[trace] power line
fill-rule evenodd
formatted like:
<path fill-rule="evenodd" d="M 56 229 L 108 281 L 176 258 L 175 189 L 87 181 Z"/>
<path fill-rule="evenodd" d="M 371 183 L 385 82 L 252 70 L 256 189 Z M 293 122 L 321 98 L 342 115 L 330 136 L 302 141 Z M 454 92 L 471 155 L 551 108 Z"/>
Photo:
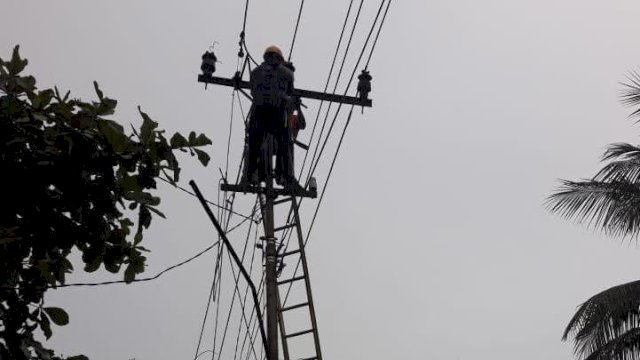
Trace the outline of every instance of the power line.
<path fill-rule="evenodd" d="M 213 202 L 205 199 L 206 202 L 211 205 L 219 209 L 226 210 L 234 214 L 257 223 L 258 223 L 256 219 L 250 217 L 234 211 L 232 209 L 228 208 L 225 207 Z M 175 183 L 160 177 L 157 178 L 161 180 L 188 194 L 194 197 L 196 197 L 196 195 L 192 192 L 180 186 Z"/>
<path fill-rule="evenodd" d="M 248 12 L 249 0 L 246 0 L 244 14 L 243 25 L 242 29 L 242 33 L 244 34 L 246 29 L 247 17 Z M 242 36 L 243 38 L 245 37 L 243 36 Z"/>
<path fill-rule="evenodd" d="M 188 263 L 193 260 L 194 260 L 210 250 L 214 247 L 220 243 L 217 241 L 211 245 L 188 259 L 167 268 L 154 276 L 145 278 L 137 279 L 128 282 L 124 280 L 108 281 L 103 282 L 87 283 L 74 283 L 55 285 L 47 285 L 46 288 L 59 288 L 70 287 L 93 286 L 98 286 L 116 284 L 126 283 L 143 282 L 154 280 L 158 278 L 164 274 L 170 271 Z M 13 287 L 2 287 L 5 288 L 15 288 Z"/>
<path fill-rule="evenodd" d="M 365 70 L 367 70 L 369 65 L 369 63 L 372 57 L 373 52 L 376 46 L 380 33 L 388 12 L 391 2 L 391 0 L 388 1 L 388 2 L 379 27 L 376 35 L 370 52 L 365 66 Z"/>
<path fill-rule="evenodd" d="M 330 103 L 327 111 L 314 153 L 312 157 L 311 163 L 307 178 L 307 183 L 318 166 L 321 156 L 325 149 L 330 136 L 337 120 L 342 104 L 339 104 L 324 141 L 319 153 L 317 153 L 323 131 L 327 121 L 331 105 Z M 366 49 L 367 45 L 374 30 L 380 14 L 384 5 L 384 0 L 382 0 L 377 13 L 354 68 L 344 93 L 346 95 L 355 75 L 358 66 Z M 349 40 L 336 81 L 334 92 L 335 93 L 337 89 L 339 78 L 342 72 L 350 45 L 355 31 L 357 23 L 363 3 L 361 0 L 351 32 Z M 330 176 L 335 162 L 335 156 L 329 174 L 323 188 L 322 194 L 315 211 L 313 219 L 309 229 L 313 228 L 313 223 L 316 217 Z M 350 121 L 354 106 L 352 106 L 347 122 Z M 293 273 L 297 272 L 300 262 L 299 260 Z M 383 18 L 386 17 L 390 2 L 389 2 Z M 376 37 L 376 41 L 381 29 L 380 25 Z M 286 223 L 290 223 L 291 211 Z M 288 286 L 287 297 L 291 288 L 291 285 Z M 371 58 L 373 51 L 371 51 L 367 63 Z M 284 236 L 289 235 L 290 239 L 291 233 L 285 233 Z M 309 238 L 310 230 L 306 237 Z M 344 137 L 344 131 L 341 139 Z M 287 247 L 289 242 L 287 238 Z M 345 18 L 345 26 L 347 20 Z"/>
<path fill-rule="evenodd" d="M 291 45 L 290 50 L 288 57 L 288 61 L 291 61 L 292 54 L 295 42 L 297 35 L 299 25 L 303 8 L 304 6 L 304 0 L 301 0 L 301 4 L 299 10 L 297 18 L 294 32 Z"/>
<path fill-rule="evenodd" d="M 335 65 L 346 27 L 352 7 L 354 0 L 351 0 L 346 14 L 336 49 L 334 53 L 333 59 L 325 85 L 323 92 L 327 92 L 329 85 L 332 73 Z M 312 143 L 316 128 L 319 117 L 322 109 L 322 105 L 324 104 L 324 100 L 321 100 L 318 109 L 308 144 Z M 304 168 L 309 152 L 308 150 L 305 154 L 300 171 L 298 178 L 302 175 Z"/>
<path fill-rule="evenodd" d="M 384 4 L 385 0 L 382 0 L 372 26 L 368 34 L 362 49 L 355 65 L 348 83 L 345 89 L 344 94 L 346 95 L 352 82 L 358 67 L 366 49 L 368 43 L 375 28 L 375 24 L 376 24 Z M 310 169 L 309 174 L 307 178 L 309 179 L 313 174 L 318 165 L 321 156 L 325 148 L 338 116 L 340 110 L 343 105 L 340 103 L 325 138 L 325 140 L 319 153 L 317 157 L 315 157 L 315 164 L 313 164 L 313 157 L 312 160 L 312 166 Z"/>
<path fill-rule="evenodd" d="M 309 240 L 310 234 L 316 219 L 324 195 L 342 144 L 347 129 L 350 122 L 353 110 L 356 105 L 352 105 L 350 112 L 344 127 L 333 159 L 329 171 L 327 178 L 324 185 L 308 231 L 303 245 L 306 246 Z M 345 91 L 346 94 L 353 79 L 371 36 L 375 27 L 375 25 L 380 14 L 385 0 L 382 0 L 370 31 L 369 32 L 357 61 L 355 65 L 348 84 Z M 330 130 L 327 135 L 321 151 L 314 166 L 310 170 L 309 178 L 316 168 L 320 158 L 320 156 L 324 150 L 330 133 Z M 342 104 L 340 104 L 338 108 L 330 129 L 331 130 L 337 118 L 340 108 Z M 289 284 L 284 302 L 286 302 L 293 285 Z M 298 259 L 294 272 L 294 276 L 296 275 L 300 265 L 301 259 Z M 389 4 L 388 3 L 387 9 L 388 11 Z"/>
<path fill-rule="evenodd" d="M 240 323 L 238 329 L 234 354 L 234 360 L 238 359 L 237 358 L 238 348 L 241 330 L 242 330 L 242 323 Z M 253 267 L 255 259 L 256 247 L 253 247 L 252 256 L 250 262 L 249 274 L 253 274 Z M 248 283 L 245 288 L 244 297 L 242 301 L 242 306 L 243 312 L 248 298 L 249 286 L 248 287 Z M 254 242 L 257 241 L 258 235 L 258 227 L 256 225 L 254 233 Z M 247 327 L 247 332 L 251 331 L 251 327 Z M 256 347 L 253 343 L 251 347 Z M 251 323 L 251 317 L 249 321 Z"/>
<path fill-rule="evenodd" d="M 205 311 L 203 318 L 201 329 L 197 346 L 195 353 L 194 360 L 198 358 L 202 353 L 199 354 L 199 352 L 203 336 L 204 331 L 209 310 L 216 284 L 216 281 L 217 271 L 214 271 L 214 274 L 211 287 L 209 294 Z"/>
<path fill-rule="evenodd" d="M 234 291 L 232 296 L 232 300 L 227 317 L 220 348 L 219 353 L 218 359 L 220 359 L 222 355 L 222 347 L 224 346 L 224 342 L 226 338 L 231 316 L 237 295 L 240 304 L 242 309 L 242 316 L 247 326 L 249 326 L 244 315 L 245 309 L 240 297 L 238 283 L 239 285 L 240 271 L 236 274 L 231 261 L 231 255 L 228 253 L 230 263 L 231 263 L 230 267 L 232 271 L 234 279 Z M 251 233 L 251 223 L 247 232 L 246 239 L 241 258 L 241 263 L 244 263 L 244 261 Z M 253 213 L 255 213 L 257 206 L 257 201 L 253 209 Z"/>
<path fill-rule="evenodd" d="M 342 73 L 353 38 L 361 12 L 364 1 L 365 0 L 361 0 L 353 25 L 341 64 L 336 80 L 333 92 L 335 94 L 339 84 L 339 80 Z M 314 161 L 318 161 L 321 154 L 324 149 L 324 144 L 322 149 L 318 155 L 318 148 L 329 116 L 329 112 L 331 108 L 333 103 L 329 103 L 325 115 L 323 122 L 311 160 L 311 165 L 307 177 L 308 180 L 316 169 L 313 166 Z M 335 119 L 332 123 L 326 136 L 328 137 L 330 133 L 335 122 Z M 339 104 L 336 114 L 336 118 L 341 108 L 342 104 Z M 347 91 L 349 86 L 347 85 Z M 346 96 L 346 90 L 345 93 Z M 326 145 L 326 139 L 325 142 Z"/>

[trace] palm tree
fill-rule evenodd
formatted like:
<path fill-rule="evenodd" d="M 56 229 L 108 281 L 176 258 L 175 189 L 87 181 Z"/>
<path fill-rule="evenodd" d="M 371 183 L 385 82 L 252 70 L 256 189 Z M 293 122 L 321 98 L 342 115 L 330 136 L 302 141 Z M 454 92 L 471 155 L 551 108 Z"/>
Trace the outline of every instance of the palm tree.
<path fill-rule="evenodd" d="M 604 166 L 592 179 L 578 181 L 563 180 L 561 186 L 546 200 L 549 210 L 566 218 L 585 224 L 593 229 L 601 231 L 610 236 L 636 240 L 640 232 L 640 146 L 623 143 L 610 144 L 603 156 Z M 640 359 L 640 280 L 616 286 L 595 295 L 582 304 L 565 329 L 563 339 L 573 338 L 576 355 L 585 360 L 633 360 Z M 636 108 L 630 116 L 640 116 L 640 73 L 634 72 L 629 75 L 621 96 L 622 104 Z"/>

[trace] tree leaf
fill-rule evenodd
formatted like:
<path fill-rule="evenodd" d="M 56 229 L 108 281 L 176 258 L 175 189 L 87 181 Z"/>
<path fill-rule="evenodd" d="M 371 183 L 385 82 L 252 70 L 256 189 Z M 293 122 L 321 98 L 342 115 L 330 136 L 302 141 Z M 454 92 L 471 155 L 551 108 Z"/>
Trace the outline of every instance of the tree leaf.
<path fill-rule="evenodd" d="M 43 311 L 40 315 L 40 327 L 44 334 L 47 340 L 48 339 L 52 336 L 52 331 L 50 326 L 50 322 L 48 318 Z"/>
<path fill-rule="evenodd" d="M 138 105 L 139 114 L 140 113 L 143 119 L 143 123 L 140 129 L 140 139 L 143 144 L 148 144 L 153 141 L 155 137 L 154 130 L 158 127 L 158 123 L 154 121 L 145 113 L 141 109 Z"/>
<path fill-rule="evenodd" d="M 201 150 L 197 149 L 193 149 L 196 153 L 199 160 L 204 166 L 207 166 L 210 160 L 210 156 L 205 152 Z"/>
<path fill-rule="evenodd" d="M 187 140 L 184 136 L 177 132 L 171 137 L 170 141 L 170 145 L 172 149 L 182 148 L 188 146 L 188 144 Z"/>
<path fill-rule="evenodd" d="M 129 139 L 124 132 L 124 128 L 119 124 L 114 121 L 110 120 L 100 120 L 98 121 L 100 133 L 104 136 L 112 147 L 115 152 L 122 152 L 126 147 L 126 145 L 129 141 Z"/>
<path fill-rule="evenodd" d="M 36 82 L 35 78 L 32 76 L 26 76 L 24 77 L 18 77 L 16 81 L 16 84 L 20 87 L 19 91 L 30 92 L 34 90 L 35 90 L 35 86 Z"/>
<path fill-rule="evenodd" d="M 162 212 L 155 208 L 151 206 L 147 206 L 147 209 L 153 212 L 159 216 L 165 219 L 166 219 L 166 216 Z"/>
<path fill-rule="evenodd" d="M 55 307 L 44 307 L 43 309 L 46 313 L 56 325 L 61 326 L 67 325 L 69 322 L 69 317 L 65 310 L 61 308 Z"/>
<path fill-rule="evenodd" d="M 136 272 L 134 267 L 133 264 L 129 264 L 126 269 L 124 275 L 124 279 L 126 283 L 131 283 L 135 278 Z"/>
<path fill-rule="evenodd" d="M 141 204 L 153 206 L 156 206 L 160 204 L 160 198 L 154 196 L 147 192 L 139 191 L 126 192 L 125 197 L 126 199 L 139 202 Z"/>
<path fill-rule="evenodd" d="M 86 263 L 84 269 L 87 272 L 93 272 L 97 270 L 102 262 L 102 257 L 100 256 L 94 257 L 91 261 Z"/>
<path fill-rule="evenodd" d="M 65 360 L 89 360 L 89 358 L 87 356 L 83 355 L 76 355 L 74 356 L 69 357 Z"/>
<path fill-rule="evenodd" d="M 102 100 L 104 97 L 103 93 L 100 89 L 97 82 L 95 81 L 93 81 L 94 88 L 99 99 Z"/>
<path fill-rule="evenodd" d="M 196 137 L 194 132 L 193 131 L 190 135 L 189 142 L 189 146 L 195 147 L 204 146 L 212 144 L 212 141 L 203 134 L 201 134 Z M 193 138 L 192 139 L 191 134 L 194 134 Z"/>
<path fill-rule="evenodd" d="M 19 45 L 16 45 L 13 50 L 11 62 L 10 60 L 6 65 L 10 75 L 16 75 L 23 71 L 28 63 L 28 59 L 21 59 L 19 53 Z"/>

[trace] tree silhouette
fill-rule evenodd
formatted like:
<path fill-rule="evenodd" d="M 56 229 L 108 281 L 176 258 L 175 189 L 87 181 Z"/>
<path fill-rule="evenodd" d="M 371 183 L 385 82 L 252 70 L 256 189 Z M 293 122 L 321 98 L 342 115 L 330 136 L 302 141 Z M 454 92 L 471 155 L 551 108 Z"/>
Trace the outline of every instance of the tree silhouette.
<path fill-rule="evenodd" d="M 60 307 L 44 306 L 44 295 L 47 289 L 65 284 L 65 275 L 75 270 L 68 258 L 73 250 L 81 253 L 85 271 L 92 272 L 102 266 L 111 273 L 123 273 L 125 281 L 130 282 L 145 269 L 146 250 L 142 245 L 144 231 L 149 227 L 154 215 L 164 217 L 158 208 L 161 199 L 153 192 L 159 177 L 173 183 L 179 180 L 180 168 L 174 152 L 178 150 L 191 152 L 206 166 L 210 157 L 198 148 L 212 143 L 205 135 L 192 132 L 187 138 L 176 132 L 168 141 L 156 122 L 139 109 L 143 124 L 129 136 L 120 124 L 105 117 L 114 114 L 117 102 L 105 96 L 94 81 L 97 101 L 85 102 L 60 93 L 57 88 L 38 90 L 34 76 L 22 75 L 28 60 L 20 58 L 17 45 L 9 62 L 0 59 L 0 200 L 0 252 L 0 359 L 60 359 L 34 338 L 34 332 L 41 330 L 47 339 L 52 335 L 51 323 L 60 326 L 68 323 L 69 315 Z M 82 354 L 68 359 L 87 359 Z"/>
<path fill-rule="evenodd" d="M 610 236 L 632 240 L 636 240 L 640 231 L 640 147 L 626 143 L 616 143 L 609 146 L 602 159 L 605 164 L 592 179 L 577 181 L 563 180 L 562 185 L 548 199 L 549 209 L 554 213 L 601 231 Z M 617 360 L 640 359 L 640 280 L 611 288 L 595 295 L 582 304 L 565 329 L 563 339 L 573 338 L 576 355 L 584 359 L 593 360 L 613 359 Z M 640 75 L 634 71 L 629 77 L 622 94 L 622 103 L 636 108 L 630 116 L 640 115 Z"/>

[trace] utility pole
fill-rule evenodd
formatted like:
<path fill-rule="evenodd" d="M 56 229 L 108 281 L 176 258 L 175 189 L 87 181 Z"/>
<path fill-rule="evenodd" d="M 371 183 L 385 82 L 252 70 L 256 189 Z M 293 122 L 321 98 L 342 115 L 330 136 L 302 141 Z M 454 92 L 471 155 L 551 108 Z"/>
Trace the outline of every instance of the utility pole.
<path fill-rule="evenodd" d="M 295 196 L 317 198 L 317 188 L 305 189 L 286 189 L 274 188 L 273 176 L 269 170 L 265 187 L 261 186 L 242 184 L 221 184 L 221 190 L 226 191 L 249 193 L 254 193 L 264 197 L 264 201 L 261 201 L 264 231 L 264 241 L 266 256 L 265 272 L 266 292 L 266 334 L 267 360 L 278 360 L 278 333 L 280 316 L 279 312 L 288 309 L 279 309 L 279 298 L 277 274 L 278 258 L 276 243 L 275 232 L 282 229 L 274 227 L 274 202 L 278 196 L 289 196 L 295 205 Z M 297 89 L 293 89 L 293 97 L 312 99 L 366 107 L 372 107 L 372 100 L 367 97 L 371 88 L 370 83 L 371 78 L 368 72 L 363 71 L 363 75 L 359 76 L 358 93 L 357 97 Z M 215 66 L 206 71 L 203 65 L 203 74 L 198 75 L 198 81 L 207 84 L 215 84 L 229 86 L 241 91 L 246 94 L 242 89 L 250 89 L 250 83 L 241 79 L 241 75 L 238 71 L 233 78 L 225 78 L 212 76 Z M 310 289 L 307 283 L 307 294 L 309 302 L 290 307 L 290 309 L 308 305 L 312 314 L 313 329 L 290 334 L 282 335 L 284 343 L 288 337 L 294 337 L 313 332 L 315 337 L 316 357 L 311 359 L 321 359 L 319 345 L 317 338 L 317 327 L 315 321 L 315 314 L 312 306 Z M 274 149 L 270 147 L 268 161 L 270 165 Z M 299 219 L 295 219 L 301 241 L 302 232 L 299 227 Z M 284 282 L 299 280 L 304 277 L 299 277 Z M 211 52 L 212 60 L 215 64 L 215 56 Z M 306 275 L 306 259 L 303 258 Z M 298 251 L 303 253 L 303 248 Z M 309 281 L 304 275 L 305 281 Z M 286 358 L 286 348 L 284 347 Z"/>
<path fill-rule="evenodd" d="M 263 213 L 263 218 L 266 246 L 266 257 L 265 278 L 267 289 L 266 307 L 267 315 L 267 332 L 269 360 L 278 360 L 278 315 L 277 308 L 278 304 L 277 271 L 277 264 L 276 239 L 274 233 L 274 196 L 271 191 L 267 191 L 266 196 Z M 267 190 L 273 189 L 273 177 L 269 175 L 267 179 Z"/>

